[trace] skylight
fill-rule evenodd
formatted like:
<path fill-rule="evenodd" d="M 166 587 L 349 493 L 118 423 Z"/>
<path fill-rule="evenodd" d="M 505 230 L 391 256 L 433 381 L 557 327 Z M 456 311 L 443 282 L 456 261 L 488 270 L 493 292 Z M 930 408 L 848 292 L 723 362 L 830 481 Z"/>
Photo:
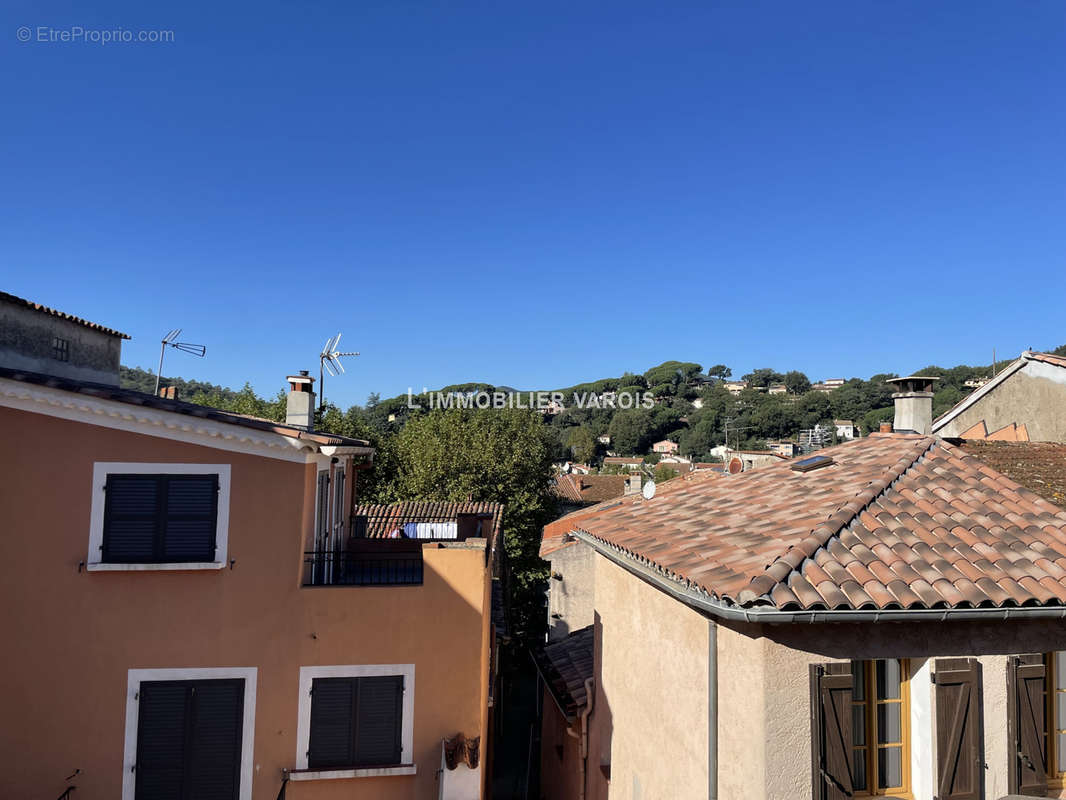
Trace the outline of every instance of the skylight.
<path fill-rule="evenodd" d="M 791 470 L 799 472 L 807 472 L 831 465 L 835 462 L 831 456 L 818 455 L 809 457 L 796 462 L 791 465 Z"/>

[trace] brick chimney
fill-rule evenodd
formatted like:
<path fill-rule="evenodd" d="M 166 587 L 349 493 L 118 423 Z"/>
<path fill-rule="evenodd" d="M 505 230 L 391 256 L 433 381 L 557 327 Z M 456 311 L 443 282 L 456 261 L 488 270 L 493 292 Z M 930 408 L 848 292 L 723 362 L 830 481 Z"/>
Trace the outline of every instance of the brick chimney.
<path fill-rule="evenodd" d="M 164 387 L 160 387 L 159 392 L 159 397 L 163 399 L 174 400 L 178 400 L 177 388 L 174 386 L 166 386 Z"/>
<path fill-rule="evenodd" d="M 314 420 L 315 396 L 313 389 L 314 378 L 310 377 L 308 370 L 301 370 L 298 375 L 287 376 L 289 391 L 287 396 L 286 419 L 286 425 L 307 430 L 313 429 Z"/>
<path fill-rule="evenodd" d="M 901 378 L 890 379 L 888 382 L 896 385 L 897 389 L 893 396 L 895 406 L 894 431 L 904 433 L 918 433 L 926 436 L 931 432 L 932 418 L 933 385 L 939 378 L 927 376 L 910 376 Z"/>

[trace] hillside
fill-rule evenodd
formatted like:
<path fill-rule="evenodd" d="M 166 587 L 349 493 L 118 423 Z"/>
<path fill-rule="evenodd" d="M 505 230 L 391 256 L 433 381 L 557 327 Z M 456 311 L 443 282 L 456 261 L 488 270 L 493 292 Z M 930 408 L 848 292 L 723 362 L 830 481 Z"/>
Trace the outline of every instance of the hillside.
<path fill-rule="evenodd" d="M 864 435 L 892 416 L 892 385 L 885 382 L 895 374 L 881 373 L 866 379 L 852 377 L 836 388 L 819 390 L 803 372 L 761 368 L 734 380 L 730 367 L 718 363 L 706 369 L 696 362 L 667 361 L 640 374 L 630 373 L 553 390 L 564 397 L 563 406 L 543 415 L 544 423 L 551 427 L 557 458 L 597 463 L 609 447 L 597 440 L 610 436 L 610 451 L 626 455 L 646 455 L 654 442 L 667 438 L 678 443 L 682 455 L 705 460 L 713 447 L 725 443 L 728 426 L 730 446 L 761 449 L 767 440 L 787 439 L 818 425 L 832 429 L 833 419 L 852 420 Z M 414 398 L 422 409 L 410 410 L 406 395 L 383 400 L 373 393 L 364 406 L 351 406 L 346 412 L 329 404 L 319 427 L 343 434 L 384 438 L 399 431 L 411 414 L 425 413 L 441 395 L 457 396 L 477 392 L 512 394 L 516 390 L 484 383 L 465 383 L 443 387 L 439 393 Z M 163 383 L 176 386 L 182 399 L 279 420 L 284 414 L 284 397 L 258 398 L 248 385 L 239 390 L 194 380 L 167 378 Z M 991 365 L 958 365 L 947 369 L 931 364 L 913 373 L 940 377 L 932 408 L 935 416 L 945 412 L 973 390 L 974 382 L 993 376 Z M 155 375 L 143 369 L 122 367 L 122 386 L 152 392 Z M 606 400 L 611 394 L 640 398 L 626 407 Z M 1066 344 L 1050 352 L 1066 354 Z M 737 379 L 746 387 L 735 386 Z"/>

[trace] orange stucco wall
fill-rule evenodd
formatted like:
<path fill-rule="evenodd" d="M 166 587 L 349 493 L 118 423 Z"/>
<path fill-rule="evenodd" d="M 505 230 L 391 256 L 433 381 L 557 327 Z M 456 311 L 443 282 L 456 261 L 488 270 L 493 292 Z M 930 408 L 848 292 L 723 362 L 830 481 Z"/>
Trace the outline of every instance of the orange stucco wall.
<path fill-rule="evenodd" d="M 540 797 L 544 800 L 575 800 L 581 795 L 583 771 L 580 742 L 579 738 L 568 733 L 568 728 L 578 735 L 581 730 L 581 719 L 576 719 L 571 729 L 547 688 L 542 687 L 542 717 L 540 767 Z"/>
<path fill-rule="evenodd" d="M 489 642 L 489 578 L 483 546 L 425 547 L 425 583 L 419 587 L 301 587 L 303 552 L 313 524 L 316 465 L 273 460 L 0 407 L 0 496 L 4 659 L 0 660 L 0 683 L 4 688 L 0 727 L 0 797 L 55 797 L 65 788 L 64 777 L 79 768 L 77 798 L 111 800 L 121 796 L 127 672 L 130 668 L 257 667 L 253 797 L 274 800 L 281 786 L 282 769 L 295 767 L 300 666 L 396 663 L 415 663 L 414 754 L 418 775 L 290 783 L 287 798 L 436 798 L 441 739 L 461 731 L 475 737 L 485 731 Z M 92 467 L 97 461 L 231 464 L 229 557 L 236 560 L 232 569 L 192 572 L 78 572 L 88 552 Z"/>

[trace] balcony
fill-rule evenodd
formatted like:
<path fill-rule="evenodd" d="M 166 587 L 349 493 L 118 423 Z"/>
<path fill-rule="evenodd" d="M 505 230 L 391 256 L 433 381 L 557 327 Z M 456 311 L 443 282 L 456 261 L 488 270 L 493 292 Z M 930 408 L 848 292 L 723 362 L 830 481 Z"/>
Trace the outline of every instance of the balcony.
<path fill-rule="evenodd" d="M 417 540 L 361 539 L 351 539 L 346 550 L 330 551 L 313 551 L 305 552 L 303 586 L 372 586 L 421 585 L 423 581 L 422 542 Z"/>

